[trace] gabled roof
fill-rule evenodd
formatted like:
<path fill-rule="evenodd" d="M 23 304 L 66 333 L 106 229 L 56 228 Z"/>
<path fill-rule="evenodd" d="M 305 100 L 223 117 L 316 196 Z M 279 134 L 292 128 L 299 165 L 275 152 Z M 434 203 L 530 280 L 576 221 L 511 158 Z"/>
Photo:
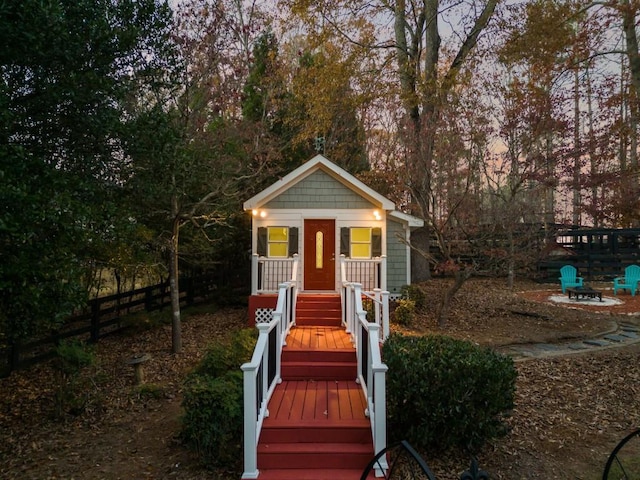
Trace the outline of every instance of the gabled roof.
<path fill-rule="evenodd" d="M 380 208 L 389 211 L 393 211 L 395 207 L 394 203 L 385 197 L 379 194 L 343 169 L 339 167 L 321 155 L 317 155 L 270 186 L 250 199 L 243 203 L 244 210 L 251 210 L 259 208 L 284 192 L 292 186 L 313 173 L 320 170 L 329 175 L 356 193 Z"/>

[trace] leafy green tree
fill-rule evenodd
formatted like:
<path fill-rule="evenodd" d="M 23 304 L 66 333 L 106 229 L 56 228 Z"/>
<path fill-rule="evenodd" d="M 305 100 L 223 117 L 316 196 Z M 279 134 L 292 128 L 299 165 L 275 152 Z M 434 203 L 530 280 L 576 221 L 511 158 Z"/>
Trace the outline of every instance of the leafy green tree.
<path fill-rule="evenodd" d="M 356 113 L 364 101 L 351 87 L 353 58 L 343 58 L 340 46 L 327 41 L 318 52 L 313 51 L 310 45 L 306 45 L 300 55 L 297 64 L 291 65 L 294 69 L 292 76 L 291 96 L 286 114 L 286 125 L 295 132 L 293 143 L 305 144 L 323 154 L 348 171 L 355 174 L 369 170 L 369 164 L 366 152 L 363 123 Z"/>
<path fill-rule="evenodd" d="M 166 3 L 153 0 L 104 0 L 48 1 L 26 0 L 0 3 L 0 123 L 0 315 L 1 343 L 16 341 L 58 324 L 86 298 L 85 272 L 93 264 L 96 245 L 107 245 L 121 237 L 122 227 L 130 228 L 129 218 L 121 203 L 121 188 L 129 173 L 129 163 L 123 147 L 123 139 L 131 125 L 126 106 L 130 99 L 139 95 L 164 67 L 171 24 L 171 13 Z"/>
<path fill-rule="evenodd" d="M 241 5 L 212 4 L 203 0 L 192 0 L 183 3 L 176 13 L 175 43 L 179 57 L 175 70 L 180 80 L 177 89 L 158 88 L 151 91 L 148 97 L 138 99 L 135 106 L 137 126 L 127 144 L 131 153 L 133 174 L 126 186 L 136 207 L 136 217 L 153 230 L 158 249 L 162 251 L 169 271 L 172 307 L 172 352 L 177 353 L 182 349 L 179 280 L 181 267 L 197 257 L 211 259 L 207 252 L 230 238 L 227 234 L 235 220 L 243 202 L 271 159 L 272 152 L 262 136 L 263 130 L 241 118 L 241 93 L 247 77 L 246 47 L 256 40 L 244 35 L 254 30 L 254 25 L 245 23 L 246 17 Z M 248 251 L 248 244 L 246 249 L 236 244 L 236 252 Z"/>
<path fill-rule="evenodd" d="M 244 122 L 252 127 L 263 139 L 267 139 L 272 153 L 269 168 L 254 185 L 256 193 L 313 156 L 317 151 L 311 138 L 307 138 L 303 141 L 299 141 L 298 136 L 300 132 L 299 126 L 291 122 L 291 118 L 296 116 L 299 107 L 286 79 L 289 74 L 287 62 L 282 59 L 279 42 L 272 31 L 268 30 L 257 38 L 253 51 L 247 78 L 243 89 L 242 110 Z"/>

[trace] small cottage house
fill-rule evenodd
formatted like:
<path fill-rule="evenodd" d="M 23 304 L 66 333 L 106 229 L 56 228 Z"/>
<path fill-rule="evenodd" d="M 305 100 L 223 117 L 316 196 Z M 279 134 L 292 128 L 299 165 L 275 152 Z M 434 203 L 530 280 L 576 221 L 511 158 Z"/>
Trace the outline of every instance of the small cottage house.
<path fill-rule="evenodd" d="M 338 293 L 342 280 L 361 283 L 366 291 L 377 289 L 389 292 L 391 296 L 399 296 L 402 285 L 410 284 L 411 274 L 410 249 L 408 245 L 412 229 L 424 226 L 421 219 L 396 211 L 393 203 L 320 154 L 313 158 L 244 203 L 244 210 L 252 213 L 252 284 L 250 304 L 250 317 L 255 320 L 256 309 L 274 308 L 278 284 L 295 278 L 301 292 Z"/>

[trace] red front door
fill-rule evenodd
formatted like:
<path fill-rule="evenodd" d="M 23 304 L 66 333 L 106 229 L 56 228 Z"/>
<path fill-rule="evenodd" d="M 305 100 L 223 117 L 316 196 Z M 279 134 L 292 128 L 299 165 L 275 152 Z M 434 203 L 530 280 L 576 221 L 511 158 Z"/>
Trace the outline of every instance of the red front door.
<path fill-rule="evenodd" d="M 305 290 L 330 290 L 335 291 L 335 220 L 320 220 L 314 219 L 304 221 L 304 281 L 303 285 Z"/>

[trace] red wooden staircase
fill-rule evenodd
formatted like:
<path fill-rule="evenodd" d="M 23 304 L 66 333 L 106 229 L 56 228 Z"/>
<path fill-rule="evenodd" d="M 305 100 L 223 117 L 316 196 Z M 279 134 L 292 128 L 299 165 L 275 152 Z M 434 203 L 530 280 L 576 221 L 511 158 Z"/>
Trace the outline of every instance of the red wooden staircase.
<path fill-rule="evenodd" d="M 296 326 L 292 329 L 282 356 L 282 383 L 277 386 L 269 403 L 269 416 L 264 420 L 258 446 L 258 458 L 259 480 L 358 480 L 374 453 L 370 422 L 364 414 L 366 403 L 361 388 L 355 381 L 357 374 L 355 350 L 342 326 L 340 296 L 300 294 L 296 309 Z"/>

